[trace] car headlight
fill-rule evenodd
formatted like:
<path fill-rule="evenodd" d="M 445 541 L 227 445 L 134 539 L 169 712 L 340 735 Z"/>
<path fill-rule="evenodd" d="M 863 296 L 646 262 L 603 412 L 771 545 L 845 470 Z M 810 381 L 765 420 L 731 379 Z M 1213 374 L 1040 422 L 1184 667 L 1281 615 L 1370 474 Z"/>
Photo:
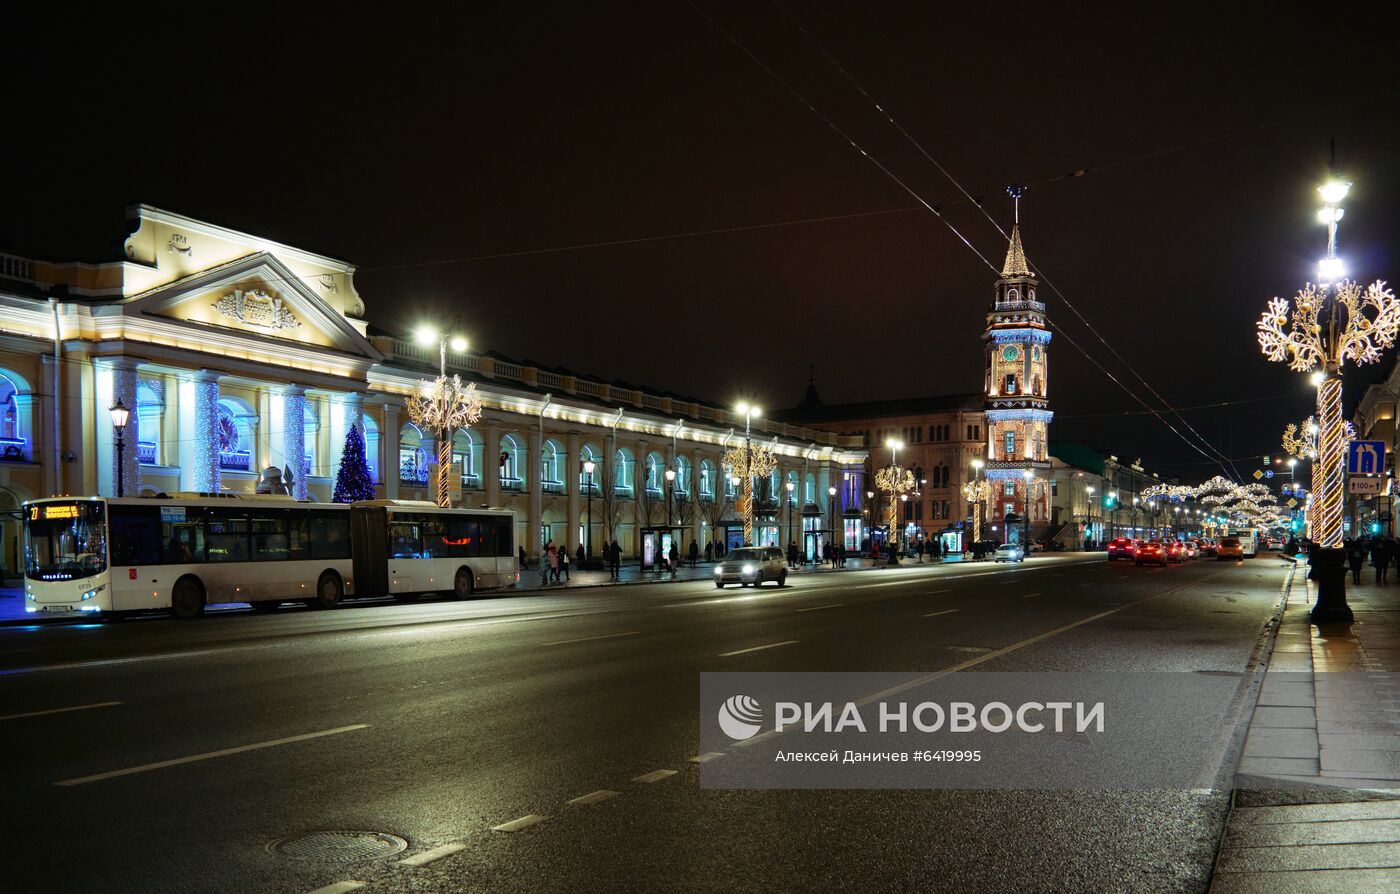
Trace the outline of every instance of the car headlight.
<path fill-rule="evenodd" d="M 746 574 L 750 574 L 754 573 L 754 567 L 751 565 L 745 564 L 747 565 L 742 566 L 742 573 Z"/>

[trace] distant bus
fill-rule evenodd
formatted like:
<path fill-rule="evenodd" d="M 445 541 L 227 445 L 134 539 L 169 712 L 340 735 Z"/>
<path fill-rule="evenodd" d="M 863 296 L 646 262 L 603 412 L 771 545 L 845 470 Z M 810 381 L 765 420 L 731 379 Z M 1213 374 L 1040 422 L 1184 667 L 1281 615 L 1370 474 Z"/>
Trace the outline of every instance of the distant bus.
<path fill-rule="evenodd" d="M 1238 539 L 1242 550 L 1242 555 L 1245 559 L 1257 556 L 1259 535 L 1258 529 L 1231 529 L 1228 536 Z"/>
<path fill-rule="evenodd" d="M 513 542 L 514 514 L 499 510 L 445 510 L 428 503 L 377 501 L 347 505 L 304 503 L 285 496 L 207 495 L 152 498 L 61 498 L 23 503 L 26 612 L 123 612 L 166 608 L 179 618 L 197 618 L 209 604 L 245 603 L 262 612 L 291 601 L 329 609 L 348 597 L 393 595 L 404 600 L 439 591 L 461 598 L 517 580 Z"/>

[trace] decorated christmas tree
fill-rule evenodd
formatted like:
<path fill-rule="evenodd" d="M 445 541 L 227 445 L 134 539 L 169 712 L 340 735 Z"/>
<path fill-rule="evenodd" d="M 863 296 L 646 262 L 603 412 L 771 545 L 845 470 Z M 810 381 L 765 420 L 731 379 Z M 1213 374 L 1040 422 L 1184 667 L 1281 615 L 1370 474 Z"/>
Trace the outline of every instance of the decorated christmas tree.
<path fill-rule="evenodd" d="M 336 479 L 332 500 L 337 503 L 348 503 L 360 500 L 370 500 L 375 498 L 375 489 L 366 459 L 365 444 L 359 428 L 352 425 L 347 433 L 340 466 Z"/>

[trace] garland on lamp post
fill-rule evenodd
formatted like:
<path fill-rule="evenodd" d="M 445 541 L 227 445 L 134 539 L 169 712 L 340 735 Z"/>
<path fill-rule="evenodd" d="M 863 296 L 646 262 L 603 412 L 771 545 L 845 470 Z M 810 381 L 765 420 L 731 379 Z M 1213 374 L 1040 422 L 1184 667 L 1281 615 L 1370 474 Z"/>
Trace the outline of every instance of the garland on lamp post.
<path fill-rule="evenodd" d="M 744 541 L 746 545 L 753 545 L 753 508 L 754 496 L 753 483 L 756 478 L 762 478 L 771 474 L 777 463 L 776 456 L 765 446 L 746 442 L 746 445 L 731 447 L 725 453 L 720 463 L 727 476 L 739 478 L 742 489 L 734 504 L 744 523 Z"/>
<path fill-rule="evenodd" d="M 893 465 L 876 470 L 876 488 L 889 496 L 886 512 L 888 528 L 892 539 L 897 542 L 897 513 L 901 495 L 914 490 L 916 484 L 912 471 Z"/>
<path fill-rule="evenodd" d="M 988 479 L 979 477 L 971 481 L 966 482 L 962 487 L 962 493 L 966 501 L 973 505 L 972 524 L 972 544 L 981 542 L 981 517 L 983 504 L 991 498 L 991 485 Z"/>
<path fill-rule="evenodd" d="M 406 399 L 406 409 L 411 419 L 420 426 L 435 431 L 437 435 L 437 456 L 438 474 L 435 481 L 436 501 L 440 507 L 450 508 L 449 479 L 451 467 L 451 432 L 467 427 L 481 418 L 482 404 L 475 382 L 464 385 L 458 374 L 450 377 L 442 374 L 432 381 L 421 381 L 417 390 Z"/>

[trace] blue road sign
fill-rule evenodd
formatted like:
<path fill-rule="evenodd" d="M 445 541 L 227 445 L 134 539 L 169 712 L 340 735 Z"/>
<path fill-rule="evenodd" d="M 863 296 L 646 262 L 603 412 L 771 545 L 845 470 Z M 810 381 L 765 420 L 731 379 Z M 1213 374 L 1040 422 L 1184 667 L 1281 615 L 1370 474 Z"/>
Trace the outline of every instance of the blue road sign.
<path fill-rule="evenodd" d="M 1266 470 L 1264 474 L 1266 478 L 1270 478 L 1274 477 L 1274 473 L 1272 469 Z"/>
<path fill-rule="evenodd" d="M 1348 443 L 1347 460 L 1347 470 L 1349 474 L 1381 474 L 1384 470 L 1385 442 L 1376 440 L 1355 440 Z"/>

